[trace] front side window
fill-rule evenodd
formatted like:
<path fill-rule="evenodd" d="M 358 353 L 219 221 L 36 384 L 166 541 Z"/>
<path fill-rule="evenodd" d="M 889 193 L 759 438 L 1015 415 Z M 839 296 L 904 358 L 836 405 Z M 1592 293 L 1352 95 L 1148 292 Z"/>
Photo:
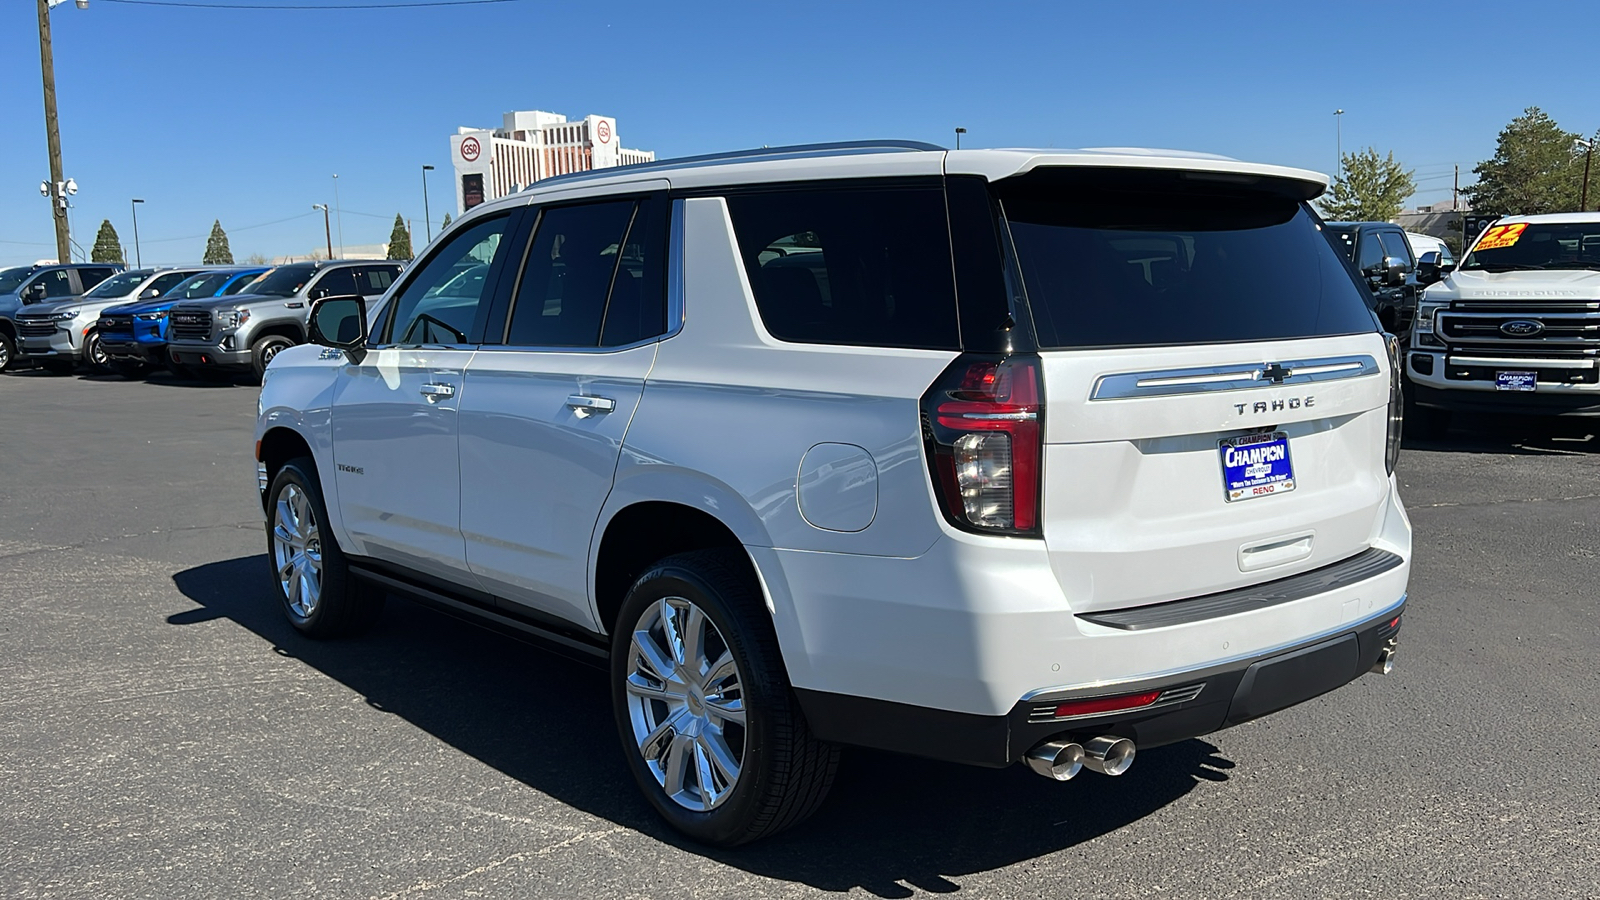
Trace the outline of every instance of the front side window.
<path fill-rule="evenodd" d="M 502 215 L 481 220 L 455 233 L 426 260 L 394 298 L 395 314 L 391 319 L 388 342 L 399 344 L 464 344 L 468 342 L 480 305 L 484 302 L 488 274 L 501 247 L 509 217 Z"/>
<path fill-rule="evenodd" d="M 1482 270 L 1492 272 L 1547 269 L 1583 269 L 1600 270 L 1600 221 L 1576 223 L 1514 223 L 1495 225 L 1485 232 L 1459 268 L 1465 270 Z"/>
<path fill-rule="evenodd" d="M 734 195 L 727 199 L 740 250 L 763 323 L 775 338 L 792 342 L 958 350 L 960 339 L 944 193 L 940 187 L 875 186 L 858 188 L 777 191 Z"/>
<path fill-rule="evenodd" d="M 308 290 L 308 297 L 313 300 L 331 296 L 349 296 L 357 293 L 355 270 L 348 267 L 341 267 L 326 271 L 323 276 Z"/>
<path fill-rule="evenodd" d="M 1385 253 L 1385 249 L 1375 233 L 1368 233 L 1360 238 L 1359 247 L 1359 255 L 1357 261 L 1357 269 L 1365 274 L 1375 266 L 1381 266 Z"/>
<path fill-rule="evenodd" d="M 71 283 L 67 270 L 54 270 L 44 273 L 33 285 L 43 285 L 44 289 L 43 298 L 59 298 L 72 296 L 74 292 Z M 29 286 L 34 292 L 38 291 L 37 287 Z"/>
<path fill-rule="evenodd" d="M 1408 269 L 1412 267 L 1412 260 L 1409 245 L 1402 233 L 1398 232 L 1386 232 L 1379 235 L 1385 248 L 1385 256 L 1399 260 Z"/>
<path fill-rule="evenodd" d="M 1377 328 L 1358 285 L 1298 197 L 1191 183 L 1176 174 L 1084 172 L 999 183 L 996 188 L 1004 209 L 1041 348 L 1176 345 L 1290 339 L 1370 332 Z"/>
<path fill-rule="evenodd" d="M 598 347 L 608 298 L 623 253 L 623 245 L 638 206 L 634 200 L 624 200 L 543 210 L 530 244 L 513 307 L 506 343 L 512 346 L 545 347 Z"/>
<path fill-rule="evenodd" d="M 188 272 L 174 272 L 160 275 L 151 280 L 144 290 L 140 292 L 140 296 L 146 296 L 148 292 L 153 291 L 149 296 L 158 296 L 190 277 L 194 273 Z"/>

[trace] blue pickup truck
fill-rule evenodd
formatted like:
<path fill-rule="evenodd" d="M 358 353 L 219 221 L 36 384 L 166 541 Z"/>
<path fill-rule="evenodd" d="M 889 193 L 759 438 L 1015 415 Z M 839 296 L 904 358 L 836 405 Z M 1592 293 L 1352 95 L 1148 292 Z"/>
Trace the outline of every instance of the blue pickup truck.
<path fill-rule="evenodd" d="M 111 359 L 113 370 L 127 377 L 135 377 L 147 367 L 167 367 L 180 376 L 189 374 L 170 361 L 166 353 L 168 314 L 174 304 L 181 301 L 234 295 L 242 291 L 268 268 L 259 267 L 210 269 L 184 280 L 159 297 L 107 309 L 102 313 L 98 326 L 102 346 Z"/>

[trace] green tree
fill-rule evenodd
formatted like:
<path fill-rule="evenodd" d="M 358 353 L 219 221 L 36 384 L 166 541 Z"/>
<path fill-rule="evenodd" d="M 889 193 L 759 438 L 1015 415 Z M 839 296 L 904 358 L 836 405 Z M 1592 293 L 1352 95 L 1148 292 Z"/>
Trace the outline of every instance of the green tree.
<path fill-rule="evenodd" d="M 443 222 L 441 227 L 441 231 L 447 229 L 451 223 L 452 219 L 449 213 L 444 214 Z"/>
<path fill-rule="evenodd" d="M 1500 132 L 1494 157 L 1474 167 L 1478 182 L 1463 189 L 1475 210 L 1487 213 L 1510 214 L 1534 214 L 1578 210 L 1584 159 L 1575 144 L 1578 135 L 1564 130 L 1538 107 L 1529 107 Z"/>
<path fill-rule="evenodd" d="M 213 227 L 208 238 L 203 258 L 203 263 L 210 265 L 220 264 L 231 265 L 234 261 L 227 237 L 220 225 L 220 220 L 214 220 Z"/>
<path fill-rule="evenodd" d="M 1328 194 L 1318 201 L 1325 218 L 1336 221 L 1390 221 L 1399 215 L 1405 201 L 1415 192 L 1414 173 L 1394 160 L 1392 151 L 1381 158 L 1374 147 L 1343 155 L 1340 175 L 1334 181 Z"/>
<path fill-rule="evenodd" d="M 410 260 L 413 255 L 409 233 L 400 214 L 397 213 L 389 240 L 387 258 L 391 260 Z"/>
<path fill-rule="evenodd" d="M 244 258 L 243 263 L 249 265 L 266 265 L 270 263 L 270 259 L 259 252 L 255 252 Z"/>
<path fill-rule="evenodd" d="M 91 251 L 91 261 L 96 263 L 117 262 L 125 262 L 124 254 L 117 234 L 111 222 L 107 219 L 102 222 Z"/>

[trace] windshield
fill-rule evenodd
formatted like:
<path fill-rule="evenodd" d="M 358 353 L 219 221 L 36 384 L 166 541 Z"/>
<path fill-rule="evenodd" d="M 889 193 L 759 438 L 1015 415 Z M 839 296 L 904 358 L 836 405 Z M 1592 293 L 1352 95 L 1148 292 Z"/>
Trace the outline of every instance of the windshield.
<path fill-rule="evenodd" d="M 1000 190 L 1040 348 L 1169 345 L 1276 340 L 1370 332 L 1377 328 L 1360 288 L 1303 203 L 1296 198 L 1195 187 L 1150 174 L 1120 176 L 1125 185 L 1085 178 L 1069 183 L 1018 184 Z"/>
<path fill-rule="evenodd" d="M 196 275 L 177 284 L 163 296 L 174 299 L 191 299 L 212 297 L 229 276 L 228 273 L 213 272 Z"/>
<path fill-rule="evenodd" d="M 1485 232 L 1463 263 L 1462 269 L 1494 272 L 1548 269 L 1600 269 L 1600 221 L 1579 223 L 1512 223 L 1494 226 Z"/>
<path fill-rule="evenodd" d="M 249 289 L 249 293 L 269 296 L 292 297 L 317 273 L 315 266 L 282 266 L 265 272 Z"/>
<path fill-rule="evenodd" d="M 105 280 L 84 295 L 84 299 L 99 299 L 116 298 L 124 296 L 150 277 L 152 271 L 142 270 L 119 273 Z"/>
<path fill-rule="evenodd" d="M 0 294 L 12 293 L 18 288 L 32 271 L 32 267 L 14 267 L 0 270 Z"/>

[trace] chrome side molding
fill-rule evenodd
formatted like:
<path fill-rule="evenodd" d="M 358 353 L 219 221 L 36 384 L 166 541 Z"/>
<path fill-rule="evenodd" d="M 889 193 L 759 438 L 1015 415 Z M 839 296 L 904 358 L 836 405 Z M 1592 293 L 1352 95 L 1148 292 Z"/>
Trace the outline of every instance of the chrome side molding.
<path fill-rule="evenodd" d="M 1371 354 L 1277 362 L 1201 367 L 1103 375 L 1096 379 L 1089 400 L 1094 401 L 1127 399 L 1297 385 L 1376 375 L 1381 371 L 1376 360 Z"/>

